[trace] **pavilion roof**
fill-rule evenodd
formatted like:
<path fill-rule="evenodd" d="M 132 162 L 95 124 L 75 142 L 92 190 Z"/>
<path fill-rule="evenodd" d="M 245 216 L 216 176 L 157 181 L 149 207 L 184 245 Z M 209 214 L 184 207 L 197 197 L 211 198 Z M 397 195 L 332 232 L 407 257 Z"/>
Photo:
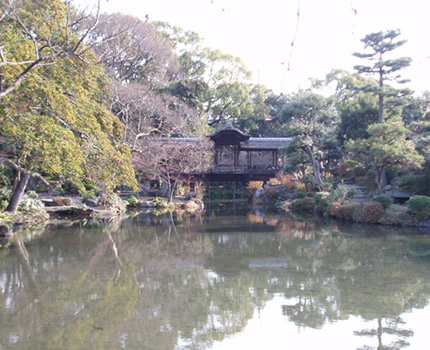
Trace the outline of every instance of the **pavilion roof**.
<path fill-rule="evenodd" d="M 240 148 L 244 150 L 270 150 L 281 149 L 289 146 L 293 139 L 288 137 L 270 138 L 266 138 L 252 137 L 246 141 L 240 143 Z"/>

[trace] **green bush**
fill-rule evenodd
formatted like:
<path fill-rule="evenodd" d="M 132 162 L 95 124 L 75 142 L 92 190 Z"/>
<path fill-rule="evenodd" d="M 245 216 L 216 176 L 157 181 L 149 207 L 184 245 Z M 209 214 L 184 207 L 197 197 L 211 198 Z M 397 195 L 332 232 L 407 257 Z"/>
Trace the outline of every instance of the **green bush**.
<path fill-rule="evenodd" d="M 408 209 L 421 218 L 425 218 L 429 216 L 430 214 L 430 197 L 419 195 L 415 195 L 417 196 L 412 196 L 407 203 L 407 205 Z"/>
<path fill-rule="evenodd" d="M 18 210 L 22 213 L 32 212 L 33 211 L 44 210 L 45 207 L 42 201 L 39 200 L 31 197 L 26 194 L 24 194 L 18 206 Z"/>
<path fill-rule="evenodd" d="M 49 219 L 49 216 L 45 210 L 44 204 L 40 200 L 30 197 L 26 194 L 24 194 L 18 206 L 18 211 L 21 216 L 19 221 L 22 223 L 30 223 L 43 222 Z"/>
<path fill-rule="evenodd" d="M 339 207 L 340 207 L 340 203 L 338 202 L 334 202 L 330 204 L 329 207 L 328 215 L 332 217 L 335 217 L 336 215 L 336 213 Z"/>
<path fill-rule="evenodd" d="M 380 203 L 383 207 L 385 209 L 389 208 L 393 203 L 393 199 L 390 196 L 386 195 L 379 195 L 372 198 L 372 201 Z"/>
<path fill-rule="evenodd" d="M 348 203 L 343 205 L 342 205 L 337 209 L 336 214 L 336 218 L 343 221 L 353 221 L 354 213 L 358 206 L 361 206 L 357 203 Z"/>
<path fill-rule="evenodd" d="M 120 197 L 117 193 L 106 193 L 108 194 L 103 194 L 101 197 L 102 204 L 111 210 L 118 212 L 124 212 L 126 209 L 126 205 L 125 203 Z"/>
<path fill-rule="evenodd" d="M 0 163 L 0 211 L 5 210 L 8 204 L 10 198 L 12 194 L 12 189 L 11 180 L 9 175 L 8 170 L 4 165 Z"/>
<path fill-rule="evenodd" d="M 380 220 L 380 224 L 388 225 L 407 226 L 410 222 L 411 217 L 406 212 L 406 211 L 405 207 L 393 204 L 388 208 L 385 211 L 383 215 Z"/>
<path fill-rule="evenodd" d="M 290 210 L 297 213 L 309 213 L 313 212 L 314 207 L 314 203 L 312 198 L 307 197 L 305 198 L 297 199 L 293 200 L 290 206 L 289 207 Z"/>
<path fill-rule="evenodd" d="M 315 206 L 316 211 L 321 214 L 326 215 L 328 215 L 329 208 L 331 201 L 330 193 L 328 192 L 316 192 L 313 198 Z"/>
<path fill-rule="evenodd" d="M 297 198 L 295 199 L 302 199 L 307 197 L 307 193 L 305 192 L 299 191 L 300 192 L 297 192 L 295 197 Z"/>
<path fill-rule="evenodd" d="M 373 223 L 378 223 L 382 216 L 384 212 L 384 208 L 383 207 L 380 203 L 376 202 L 369 202 L 365 203 L 362 209 L 362 217 L 364 221 L 364 222 Z"/>
<path fill-rule="evenodd" d="M 346 199 L 354 197 L 356 194 L 356 190 L 347 186 L 343 184 L 339 184 L 334 191 L 332 191 L 331 195 L 334 201 L 341 203 L 343 203 Z"/>
<path fill-rule="evenodd" d="M 127 206 L 133 207 L 137 207 L 139 203 L 139 201 L 136 197 L 132 196 L 128 198 L 127 202 Z"/>

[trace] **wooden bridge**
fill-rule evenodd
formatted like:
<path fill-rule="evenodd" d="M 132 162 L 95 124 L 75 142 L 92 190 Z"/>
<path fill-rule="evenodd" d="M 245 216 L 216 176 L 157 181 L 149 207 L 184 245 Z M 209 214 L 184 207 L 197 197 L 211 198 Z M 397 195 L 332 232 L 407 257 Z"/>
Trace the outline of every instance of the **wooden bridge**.
<path fill-rule="evenodd" d="M 282 165 L 279 161 L 277 152 L 286 147 L 292 142 L 293 138 L 264 138 L 252 137 L 227 123 L 224 127 L 210 135 L 207 138 L 213 142 L 213 148 L 212 165 L 204 171 L 195 171 L 191 173 L 186 173 L 182 172 L 176 175 L 192 183 L 194 180 L 213 181 L 235 181 L 239 182 L 258 181 L 267 181 L 271 178 L 275 177 Z M 150 141 L 157 143 L 162 142 L 156 147 L 160 147 L 166 143 L 178 143 L 183 149 L 198 150 L 203 139 L 201 138 L 155 138 Z"/>

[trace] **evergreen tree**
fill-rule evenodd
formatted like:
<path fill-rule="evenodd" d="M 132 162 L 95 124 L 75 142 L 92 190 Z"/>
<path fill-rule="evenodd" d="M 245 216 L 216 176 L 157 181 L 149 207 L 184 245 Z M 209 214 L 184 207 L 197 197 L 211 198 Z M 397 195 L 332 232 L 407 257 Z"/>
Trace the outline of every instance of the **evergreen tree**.
<path fill-rule="evenodd" d="M 378 77 L 378 86 L 367 84 L 362 86 L 361 89 L 366 92 L 370 92 L 378 96 L 379 101 L 378 106 L 378 122 L 382 124 L 383 120 L 384 99 L 387 97 L 391 97 L 395 103 L 399 99 L 412 92 L 407 89 L 395 89 L 386 85 L 385 82 L 390 80 L 400 84 L 406 83 L 408 80 L 402 80 L 400 76 L 396 72 L 409 66 L 411 62 L 411 58 L 407 57 L 392 59 L 385 59 L 386 55 L 392 51 L 406 43 L 406 40 L 395 41 L 400 34 L 400 30 L 390 30 L 386 32 L 379 32 L 368 34 L 361 40 L 364 44 L 364 49 L 370 49 L 369 53 L 354 53 L 353 55 L 357 57 L 369 60 L 370 65 L 357 65 L 354 67 L 359 73 L 370 74 L 376 74 Z"/>

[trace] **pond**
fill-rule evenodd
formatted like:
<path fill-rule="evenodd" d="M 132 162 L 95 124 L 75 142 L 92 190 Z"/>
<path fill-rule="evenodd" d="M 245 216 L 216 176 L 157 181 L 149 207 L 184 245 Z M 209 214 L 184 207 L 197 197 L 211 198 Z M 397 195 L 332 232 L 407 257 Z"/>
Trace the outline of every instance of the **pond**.
<path fill-rule="evenodd" d="M 232 349 L 428 349 L 428 321 L 430 317 L 430 235 L 417 230 L 365 225 L 350 225 L 256 214 L 246 211 L 218 210 L 196 217 L 178 220 L 168 215 L 155 216 L 140 214 L 121 222 L 115 221 L 102 224 L 83 222 L 67 227 L 51 227 L 32 235 L 21 233 L 8 249 L 0 249 L 0 349 L 154 349 L 158 350 L 203 349 L 223 350 Z"/>

